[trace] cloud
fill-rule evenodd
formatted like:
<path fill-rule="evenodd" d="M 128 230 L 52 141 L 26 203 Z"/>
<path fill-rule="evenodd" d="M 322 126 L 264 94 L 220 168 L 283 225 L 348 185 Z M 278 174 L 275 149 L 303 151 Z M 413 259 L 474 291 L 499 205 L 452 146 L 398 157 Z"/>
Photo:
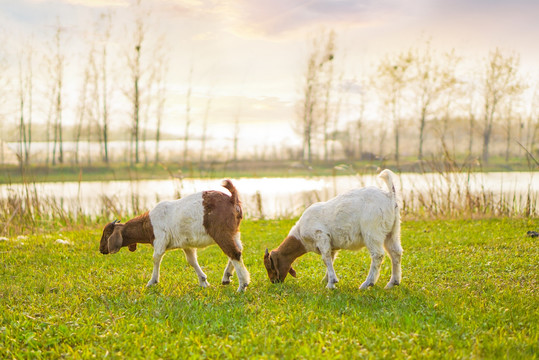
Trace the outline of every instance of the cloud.
<path fill-rule="evenodd" d="M 154 4 L 159 11 L 178 18 L 211 21 L 222 29 L 243 37 L 262 37 L 275 38 L 308 30 L 322 26 L 329 28 L 342 25 L 355 27 L 376 25 L 393 21 L 396 18 L 416 13 L 430 3 L 425 0 L 395 0 L 391 1 L 359 0 L 301 0 L 295 1 L 279 0 L 162 0 Z"/>
<path fill-rule="evenodd" d="M 329 27 L 335 24 L 344 24 L 361 25 L 369 22 L 373 9 L 372 1 L 360 1 L 346 0 L 338 1 L 316 0 L 307 0 L 295 2 L 284 0 L 267 1 L 259 0 L 241 0 L 237 9 L 242 23 L 237 24 L 243 31 L 247 31 L 260 36 L 278 36 L 299 31 L 316 26 L 324 25 Z"/>
<path fill-rule="evenodd" d="M 89 0 L 91 1 L 85 0 L 63 0 L 69 4 L 78 5 L 88 7 L 94 7 L 98 8 L 100 7 L 104 8 L 117 7 L 125 7 L 130 5 L 130 2 L 127 0 Z"/>

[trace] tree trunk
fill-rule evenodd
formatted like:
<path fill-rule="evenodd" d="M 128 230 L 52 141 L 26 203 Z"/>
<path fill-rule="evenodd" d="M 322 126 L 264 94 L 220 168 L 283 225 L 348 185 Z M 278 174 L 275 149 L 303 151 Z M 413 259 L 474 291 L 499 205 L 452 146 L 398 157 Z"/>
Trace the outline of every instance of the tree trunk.
<path fill-rule="evenodd" d="M 423 152 L 424 132 L 426 120 L 426 108 L 423 108 L 421 113 L 420 126 L 419 141 L 418 160 L 422 160 L 423 158 Z"/>
<path fill-rule="evenodd" d="M 489 158 L 489 145 L 491 133 L 491 124 L 487 125 L 483 132 L 483 142 L 482 159 L 484 164 L 488 164 Z"/>
<path fill-rule="evenodd" d="M 472 155 L 473 143 L 473 136 L 475 121 L 474 117 L 471 113 L 469 121 L 470 120 L 469 125 L 470 123 L 469 135 L 468 152 L 468 156 L 470 156 Z"/>
<path fill-rule="evenodd" d="M 106 50 L 106 46 L 105 44 L 103 49 L 102 70 L 103 75 L 102 79 L 103 83 L 102 88 L 103 94 L 103 139 L 104 157 L 104 161 L 107 165 L 109 163 L 108 144 L 108 106 L 107 95 L 108 97 L 107 79 L 106 58 L 107 54 Z"/>
<path fill-rule="evenodd" d="M 189 83 L 187 92 L 186 97 L 186 110 L 184 139 L 183 160 L 183 164 L 185 167 L 187 163 L 188 153 L 189 131 L 191 121 L 190 114 L 190 105 L 192 85 L 192 80 L 193 68 L 191 68 L 189 76 Z"/>

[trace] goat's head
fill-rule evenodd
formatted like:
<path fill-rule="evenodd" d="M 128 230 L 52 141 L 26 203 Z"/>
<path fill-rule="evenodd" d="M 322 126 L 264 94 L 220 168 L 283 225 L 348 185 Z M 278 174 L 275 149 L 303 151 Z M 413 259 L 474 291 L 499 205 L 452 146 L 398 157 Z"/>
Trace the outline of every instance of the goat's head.
<path fill-rule="evenodd" d="M 102 254 L 113 254 L 118 252 L 123 245 L 122 229 L 125 224 L 120 224 L 118 220 L 115 220 L 105 226 L 100 242 L 100 246 L 99 249 Z M 127 246 L 131 252 L 136 250 L 136 242 Z"/>
<path fill-rule="evenodd" d="M 267 248 L 264 255 L 264 264 L 266 268 L 269 278 L 272 283 L 276 283 L 283 282 L 289 272 L 290 276 L 296 277 L 296 272 L 291 266 L 291 260 L 282 258 L 278 252 L 274 251 L 269 253 Z"/>

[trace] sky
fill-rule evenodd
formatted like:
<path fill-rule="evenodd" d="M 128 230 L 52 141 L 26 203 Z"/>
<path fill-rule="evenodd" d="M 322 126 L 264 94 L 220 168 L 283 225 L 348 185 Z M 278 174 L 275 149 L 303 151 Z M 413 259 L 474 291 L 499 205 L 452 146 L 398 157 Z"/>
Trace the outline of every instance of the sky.
<path fill-rule="evenodd" d="M 201 133 L 201 122 L 209 103 L 208 130 L 211 136 L 230 139 L 234 131 L 232 122 L 238 117 L 240 124 L 240 137 L 245 145 L 271 143 L 278 146 L 288 143 L 300 143 L 292 125 L 298 114 L 298 104 L 312 38 L 323 31 L 334 30 L 336 34 L 336 58 L 342 83 L 352 83 L 368 74 L 382 57 L 400 52 L 428 40 L 440 51 L 455 49 L 458 54 L 470 60 L 470 66 L 478 66 L 495 47 L 520 54 L 523 74 L 536 80 L 539 61 L 539 0 L 326 0 L 146 0 L 141 3 L 149 9 L 148 24 L 154 34 L 164 34 L 169 66 L 167 81 L 168 94 L 164 130 L 174 134 L 182 134 L 187 89 L 192 89 L 191 116 L 193 120 L 193 132 Z M 51 46 L 55 25 L 59 23 L 66 31 L 66 48 L 72 55 L 66 81 L 67 99 L 76 102 L 80 73 L 88 45 L 96 36 L 96 20 L 101 13 L 110 11 L 114 20 L 112 40 L 118 51 L 114 72 L 119 74 L 123 68 L 121 56 L 124 39 L 129 38 L 134 11 L 131 0 L 0 0 L 0 38 L 4 36 L 4 51 L 12 62 L 30 41 L 38 50 Z M 119 104 L 116 110 L 119 126 L 125 125 L 126 111 Z M 122 103 L 121 94 L 116 94 L 117 103 Z M 343 110 L 343 122 L 347 115 Z M 153 60 L 148 53 L 147 61 Z"/>

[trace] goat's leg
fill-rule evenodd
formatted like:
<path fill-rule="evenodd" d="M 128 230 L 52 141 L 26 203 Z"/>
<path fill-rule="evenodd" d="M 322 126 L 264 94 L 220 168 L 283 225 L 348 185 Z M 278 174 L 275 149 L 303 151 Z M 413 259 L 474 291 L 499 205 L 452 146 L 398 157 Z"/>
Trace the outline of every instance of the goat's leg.
<path fill-rule="evenodd" d="M 209 286 L 210 284 L 208 283 L 206 274 L 203 272 L 198 263 L 197 258 L 197 254 L 196 249 L 192 248 L 184 248 L 183 251 L 184 251 L 187 262 L 193 267 L 199 279 L 199 285 L 204 288 Z"/>
<path fill-rule="evenodd" d="M 328 281 L 328 272 L 326 267 L 326 272 L 324 278 L 322 279 L 322 283 L 327 283 Z M 332 251 L 331 254 L 332 259 L 332 263 L 334 263 L 337 253 L 337 251 Z M 338 278 L 337 281 L 338 283 Z"/>
<path fill-rule="evenodd" d="M 327 278 L 327 283 L 326 288 L 330 289 L 334 289 L 335 288 L 335 284 L 339 281 L 336 275 L 335 271 L 333 267 L 333 258 L 331 254 L 331 251 L 327 251 L 322 253 L 322 259 L 324 262 L 327 268 L 326 274 Z"/>
<path fill-rule="evenodd" d="M 224 271 L 222 281 L 222 285 L 226 285 L 230 284 L 233 273 L 235 268 L 231 258 L 229 258 L 227 265 Z M 234 236 L 234 241 L 238 249 L 242 252 L 243 248 L 240 238 L 240 233 L 236 233 Z"/>
<path fill-rule="evenodd" d="M 241 292 L 245 290 L 249 284 L 250 280 L 250 275 L 243 262 L 243 258 L 241 258 L 238 260 L 231 259 L 231 261 L 236 271 L 238 278 L 239 282 L 239 286 L 237 290 L 239 292 Z"/>
<path fill-rule="evenodd" d="M 318 230 L 314 233 L 313 238 L 314 242 L 317 246 L 318 251 L 321 255 L 323 261 L 326 266 L 326 274 L 323 281 L 327 281 L 326 288 L 333 289 L 335 288 L 335 284 L 339 281 L 336 275 L 335 271 L 333 267 L 333 261 L 335 257 L 336 252 L 331 250 L 331 240 L 328 234 L 320 230 Z"/>
<path fill-rule="evenodd" d="M 244 291 L 250 281 L 250 275 L 243 262 L 242 257 L 242 249 L 243 249 L 240 238 L 240 233 L 228 233 L 223 231 L 223 232 L 211 234 L 211 235 L 217 244 L 229 258 L 237 274 L 239 282 L 238 292 Z M 226 280 L 225 277 L 229 266 L 227 265 L 223 279 Z"/>
<path fill-rule="evenodd" d="M 403 251 L 398 237 L 389 236 L 384 244 L 384 247 L 389 255 L 392 265 L 392 272 L 390 280 L 386 285 L 385 289 L 389 289 L 395 286 L 400 284 L 402 275 L 401 274 L 401 260 Z"/>
<path fill-rule="evenodd" d="M 383 247 L 381 245 L 381 241 L 376 243 L 380 243 L 380 246 L 377 245 L 369 247 L 369 250 L 371 258 L 371 263 L 369 272 L 367 277 L 364 283 L 360 287 L 360 289 L 365 289 L 370 286 L 374 286 L 380 274 L 380 269 L 382 261 L 383 261 L 384 253 Z"/>
<path fill-rule="evenodd" d="M 250 275 L 244 264 L 241 256 L 241 252 L 243 248 L 240 238 L 240 234 L 239 232 L 234 235 L 234 242 L 240 251 L 240 256 L 239 260 L 229 259 L 237 273 L 239 283 L 238 292 L 244 291 L 250 282 Z"/>
<path fill-rule="evenodd" d="M 150 286 L 159 283 L 160 267 L 161 261 L 163 256 L 165 252 L 165 250 L 160 247 L 156 247 L 154 248 L 153 259 L 153 268 L 152 277 L 147 284 L 147 286 Z"/>
<path fill-rule="evenodd" d="M 229 259 L 226 267 L 224 271 L 222 281 L 222 285 L 226 285 L 230 284 L 231 280 L 231 278 L 233 275 L 234 270 L 234 266 L 231 259 Z"/>

